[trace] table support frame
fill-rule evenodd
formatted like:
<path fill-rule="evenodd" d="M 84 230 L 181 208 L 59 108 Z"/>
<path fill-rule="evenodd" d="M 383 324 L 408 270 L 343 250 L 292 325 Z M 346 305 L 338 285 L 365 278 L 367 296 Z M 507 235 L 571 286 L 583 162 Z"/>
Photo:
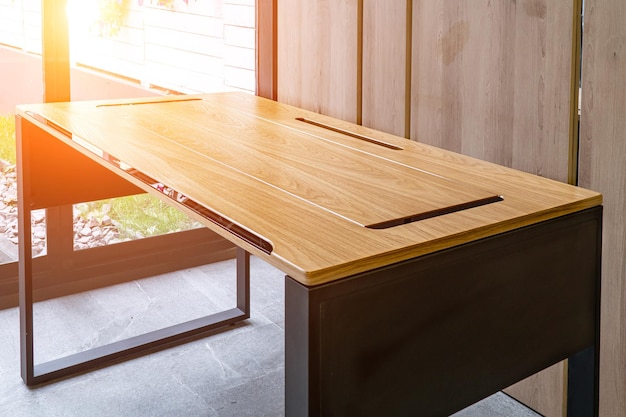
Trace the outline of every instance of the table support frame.
<path fill-rule="evenodd" d="M 319 286 L 307 287 L 286 276 L 286 413 L 287 417 L 359 415 L 363 416 L 450 415 L 555 363 L 569 358 L 568 417 L 598 416 L 598 386 L 602 207 L 589 210 L 523 228 Z"/>
<path fill-rule="evenodd" d="M 33 386 L 56 379 L 88 371 L 130 358 L 150 353 L 206 336 L 250 317 L 250 280 L 249 253 L 237 247 L 236 298 L 236 307 L 195 319 L 83 351 L 36 365 L 34 357 L 33 283 L 32 260 L 30 246 L 30 226 L 20 234 L 20 261 L 19 265 L 20 309 L 21 376 L 26 385 Z M 21 224 L 30 225 L 30 214 L 24 212 Z"/>

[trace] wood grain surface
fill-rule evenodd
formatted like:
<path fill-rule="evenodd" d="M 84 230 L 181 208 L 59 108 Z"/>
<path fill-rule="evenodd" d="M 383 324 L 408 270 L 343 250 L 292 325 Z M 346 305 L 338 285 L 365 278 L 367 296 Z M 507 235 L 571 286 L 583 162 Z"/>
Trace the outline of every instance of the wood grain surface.
<path fill-rule="evenodd" d="M 530 0 L 519 2 L 453 2 L 421 0 L 413 3 L 412 46 L 411 138 L 423 142 L 503 165 L 567 182 L 571 141 L 570 128 L 572 65 L 573 2 L 550 2 L 546 0 Z"/>
<path fill-rule="evenodd" d="M 299 0 L 283 0 L 278 3 L 278 56 L 278 99 L 289 104 L 332 115 L 341 119 L 356 122 L 360 111 L 357 107 L 358 99 L 359 79 L 358 75 L 359 61 L 358 52 L 359 0 L 347 0 L 339 2 L 331 0 L 323 0 L 312 2 L 303 2 Z"/>
<path fill-rule="evenodd" d="M 410 97 L 410 87 L 407 70 L 410 59 L 407 48 L 407 43 L 410 38 L 407 30 L 411 27 L 407 23 L 407 12 L 412 1 L 405 1 L 383 2 L 375 0 L 363 0 L 363 30 L 362 35 L 363 41 L 362 78 L 362 125 L 404 137 L 409 137 L 408 121 L 409 117 L 407 102 Z"/>
<path fill-rule="evenodd" d="M 273 250 L 269 256 L 226 230 L 206 221 L 207 226 L 278 267 L 305 285 L 313 285 L 340 278 L 601 204 L 601 194 L 478 160 L 243 93 L 221 93 L 209 95 L 155 98 L 144 101 L 80 102 L 19 106 L 20 115 L 36 122 L 29 114 L 35 113 L 117 159 L 181 193 L 237 227 L 271 243 Z M 413 205 L 419 210 L 491 195 L 503 196 L 501 201 L 382 229 L 366 227 L 369 223 L 412 212 Z M 303 117 L 403 148 L 394 149 L 298 120 Z M 91 152 L 49 126 L 43 127 L 83 152 Z"/>

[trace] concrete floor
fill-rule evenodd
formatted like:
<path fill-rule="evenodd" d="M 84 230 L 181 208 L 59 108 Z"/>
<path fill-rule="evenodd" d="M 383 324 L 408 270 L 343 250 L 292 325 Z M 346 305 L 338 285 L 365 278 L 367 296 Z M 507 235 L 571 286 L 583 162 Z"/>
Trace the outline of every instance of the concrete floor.
<path fill-rule="evenodd" d="M 30 389 L 22 383 L 19 370 L 18 308 L 0 310 L 0 416 L 23 417 L 169 416 L 240 417 L 282 416 L 284 405 L 284 360 L 283 273 L 253 257 L 251 272 L 252 318 L 245 324 L 209 337 L 91 372 Z M 43 361 L 159 328 L 165 325 L 195 318 L 234 304 L 234 262 L 228 261 L 39 303 L 35 307 L 36 362 Z M 458 413 L 454 417 L 535 417 L 540 416 L 502 393 L 498 393 Z"/>

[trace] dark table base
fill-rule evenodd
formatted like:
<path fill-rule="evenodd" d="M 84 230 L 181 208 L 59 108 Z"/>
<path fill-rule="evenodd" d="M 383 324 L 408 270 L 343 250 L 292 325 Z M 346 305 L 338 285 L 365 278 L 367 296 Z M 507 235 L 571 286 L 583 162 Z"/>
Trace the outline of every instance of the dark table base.
<path fill-rule="evenodd" d="M 481 240 L 317 287 L 306 287 L 286 277 L 286 416 L 446 416 L 564 359 L 569 358 L 568 416 L 596 416 L 598 411 L 598 376 L 601 232 L 602 209 L 600 207 Z"/>

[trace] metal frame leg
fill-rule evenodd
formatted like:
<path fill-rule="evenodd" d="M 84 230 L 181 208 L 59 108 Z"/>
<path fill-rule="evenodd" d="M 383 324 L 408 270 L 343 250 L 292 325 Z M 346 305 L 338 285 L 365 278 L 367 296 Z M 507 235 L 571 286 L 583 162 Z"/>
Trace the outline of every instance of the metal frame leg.
<path fill-rule="evenodd" d="M 569 358 L 568 359 L 568 382 L 567 405 L 567 417 L 597 417 L 599 413 L 599 377 L 597 356 L 595 347 L 590 347 Z"/>
<path fill-rule="evenodd" d="M 30 210 L 20 210 L 21 219 L 19 276 L 20 296 L 21 372 L 23 381 L 30 386 L 108 365 L 114 362 L 152 352 L 196 339 L 250 317 L 249 254 L 244 250 L 237 247 L 237 297 L 237 307 L 192 320 L 81 352 L 40 364 L 34 364 L 33 319 L 32 254 L 30 236 Z"/>
<path fill-rule="evenodd" d="M 287 416 L 354 415 L 449 415 L 567 357 L 569 361 L 568 417 L 590 417 L 598 415 L 598 364 L 600 316 L 601 209 L 596 208 L 536 225 L 316 286 L 308 287 L 289 277 L 285 280 L 285 407 Z M 561 253 L 573 254 L 572 258 L 560 257 Z M 520 303 L 511 303 L 511 297 L 515 297 Z"/>
<path fill-rule="evenodd" d="M 593 344 L 568 358 L 567 389 L 567 417 L 599 417 L 600 378 L 601 324 L 601 298 L 602 232 L 602 221 L 601 217 L 598 221 L 598 228 L 596 248 L 596 262 L 595 315 L 595 334 Z"/>
<path fill-rule="evenodd" d="M 19 271 L 19 285 L 21 377 L 27 385 L 33 385 L 106 365 L 112 362 L 147 353 L 195 339 L 250 317 L 249 273 L 249 254 L 242 249 L 237 248 L 237 307 L 112 343 L 41 364 L 35 364 L 34 357 L 33 308 L 33 263 L 31 233 L 31 209 L 56 206 L 55 193 L 47 194 L 46 188 L 33 179 L 37 175 L 39 179 L 47 174 L 44 169 L 36 165 L 47 159 L 34 157 L 51 149 L 55 152 L 60 151 L 51 145 L 45 133 L 35 126 L 20 119 L 16 120 L 16 140 L 18 185 Z M 61 248 L 50 240 L 48 253 Z"/>

